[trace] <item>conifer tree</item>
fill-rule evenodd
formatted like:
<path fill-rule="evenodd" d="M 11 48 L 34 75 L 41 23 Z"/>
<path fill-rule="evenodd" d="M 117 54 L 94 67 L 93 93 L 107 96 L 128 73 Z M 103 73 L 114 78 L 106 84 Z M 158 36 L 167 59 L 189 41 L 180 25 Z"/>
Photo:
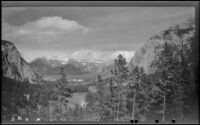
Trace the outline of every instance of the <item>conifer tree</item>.
<path fill-rule="evenodd" d="M 115 58 L 115 67 L 113 71 L 112 69 L 111 73 L 114 75 L 113 79 L 115 83 L 116 81 L 117 86 L 116 90 L 115 90 L 117 94 L 117 107 L 116 112 L 117 110 L 116 119 L 118 122 L 119 118 L 119 117 L 121 113 L 120 112 L 121 97 L 123 93 L 122 84 L 123 82 L 127 81 L 128 75 L 128 71 L 126 59 L 120 54 L 116 60 Z"/>
<path fill-rule="evenodd" d="M 150 85 L 147 81 L 147 77 L 145 73 L 144 72 L 143 68 L 136 66 L 133 65 L 132 69 L 129 75 L 129 81 L 127 95 L 128 106 L 129 112 L 131 115 L 131 119 L 136 120 L 134 119 L 142 120 L 146 120 L 146 115 L 149 110 L 149 108 L 153 100 L 151 96 L 151 83 Z"/>
<path fill-rule="evenodd" d="M 103 80 L 102 80 L 101 76 L 98 76 L 98 82 L 97 87 L 98 93 L 97 91 L 98 96 L 97 94 L 98 98 L 98 111 L 99 109 L 98 114 L 99 118 L 97 119 L 101 120 L 102 118 L 103 102 L 104 104 L 103 100 L 104 102 L 105 95 L 104 90 L 105 92 L 104 88 L 105 89 L 103 84 Z"/>
<path fill-rule="evenodd" d="M 189 106 L 191 108 L 187 103 L 188 101 L 185 100 L 193 100 L 190 95 L 195 89 L 194 85 L 195 85 L 193 72 L 191 69 L 192 62 L 191 57 L 191 48 L 187 46 L 189 45 L 188 44 L 184 44 L 182 40 L 180 38 L 179 40 L 179 44 L 177 45 L 170 43 L 165 42 L 164 45 L 163 49 L 157 59 L 153 64 L 153 65 L 157 67 L 156 74 L 158 74 L 159 80 L 160 83 L 156 86 L 159 88 L 159 94 L 157 95 L 160 95 L 163 101 L 162 105 L 164 109 L 160 111 L 163 115 L 163 120 L 165 120 L 165 115 L 168 114 L 168 116 L 172 116 L 172 118 L 178 118 L 183 119 L 184 117 L 184 110 L 188 110 Z M 189 84 L 192 83 L 194 84 Z"/>

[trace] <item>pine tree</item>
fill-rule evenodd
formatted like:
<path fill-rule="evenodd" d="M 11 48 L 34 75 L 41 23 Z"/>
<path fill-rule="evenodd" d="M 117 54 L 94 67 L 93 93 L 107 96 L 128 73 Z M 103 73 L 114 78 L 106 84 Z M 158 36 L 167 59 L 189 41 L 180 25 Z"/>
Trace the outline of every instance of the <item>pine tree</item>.
<path fill-rule="evenodd" d="M 98 98 L 99 100 L 98 95 L 99 94 L 95 93 L 89 92 L 86 97 L 86 101 L 88 102 L 86 110 L 87 115 L 90 117 L 97 117 L 97 114 L 99 114 L 99 107 L 100 109 L 99 105 L 98 101 L 99 103 Z"/>
<path fill-rule="evenodd" d="M 159 77 L 159 84 L 157 85 L 158 89 L 158 95 L 162 98 L 160 98 L 163 102 L 162 104 L 161 102 L 162 108 L 162 110 L 158 112 L 163 114 L 162 119 L 164 122 L 165 120 L 166 110 L 167 104 L 167 100 L 169 103 L 169 98 L 171 91 L 171 87 L 175 84 L 170 84 L 171 82 L 169 80 L 172 75 L 171 71 L 170 73 L 169 71 L 173 65 L 173 61 L 172 56 L 173 58 L 173 53 L 172 49 L 174 49 L 166 42 L 165 41 L 163 49 L 160 53 L 160 54 L 157 59 L 157 60 L 154 61 L 152 65 L 157 67 L 156 72 L 156 73 Z"/>
<path fill-rule="evenodd" d="M 56 87 L 54 92 L 56 95 L 56 99 L 58 102 L 58 112 L 57 116 L 58 120 L 61 120 L 62 114 L 63 116 L 62 112 L 61 107 L 63 103 L 61 99 L 62 99 L 63 96 L 68 97 L 72 96 L 71 95 L 70 89 L 69 89 L 67 85 L 66 87 L 64 83 L 67 83 L 68 82 L 66 78 L 66 74 L 65 76 L 64 71 L 62 67 L 61 70 L 60 75 L 61 75 L 60 79 L 57 80 L 57 82 Z"/>
<path fill-rule="evenodd" d="M 191 105 L 193 102 L 188 103 L 188 100 L 196 100 L 194 99 L 195 83 L 195 79 L 193 67 L 194 65 L 194 60 L 192 59 L 194 52 L 193 54 L 192 45 L 193 45 L 195 41 L 195 37 L 192 37 L 186 40 L 183 39 L 183 34 L 177 33 L 179 44 L 178 46 L 175 46 L 175 55 L 173 59 L 175 63 L 175 64 L 172 70 L 171 68 L 171 72 L 172 72 L 174 77 L 173 81 L 175 81 L 177 90 L 172 92 L 174 92 L 174 94 L 172 98 L 174 98 L 173 103 L 174 105 L 178 105 L 180 106 L 176 106 L 174 111 L 176 115 L 177 118 L 184 119 L 184 111 L 188 111 L 190 112 L 186 113 L 185 114 L 189 114 L 193 112 L 189 111 L 194 106 Z"/>
<path fill-rule="evenodd" d="M 165 42 L 163 49 L 160 54 L 156 61 L 152 64 L 157 67 L 156 74 L 159 74 L 159 82 L 160 82 L 157 86 L 160 90 L 160 94 L 159 94 L 163 99 L 163 104 L 162 102 L 163 110 L 162 109 L 163 116 L 163 120 L 165 120 L 165 114 L 167 114 L 173 118 L 183 119 L 184 117 L 184 110 L 189 109 L 185 107 L 191 107 L 188 105 L 186 105 L 187 100 L 193 99 L 189 95 L 193 92 L 191 92 L 195 87 L 194 78 L 193 72 L 191 69 L 192 62 L 191 57 L 191 49 L 192 48 L 188 47 L 188 44 L 184 44 L 183 40 L 179 39 L 179 44 L 177 45 L 170 43 Z M 193 82 L 193 84 L 189 83 Z"/>
<path fill-rule="evenodd" d="M 124 107 L 122 106 L 120 106 L 122 100 L 121 99 L 122 94 L 124 94 L 122 90 L 123 90 L 122 87 L 122 83 L 126 81 L 127 81 L 128 75 L 128 71 L 126 59 L 120 54 L 116 60 L 115 58 L 115 67 L 113 71 L 112 69 L 111 73 L 114 75 L 113 78 L 113 82 L 116 82 L 117 86 L 116 90 L 115 90 L 117 94 L 117 107 L 116 111 L 117 109 L 116 119 L 118 122 L 120 114 L 124 114 L 120 112 L 120 107 Z M 115 92 L 111 93 L 114 94 L 114 93 Z"/>
<path fill-rule="evenodd" d="M 143 68 L 141 68 L 137 66 L 133 66 L 131 72 L 130 72 L 128 88 L 127 93 L 127 98 L 129 113 L 130 113 L 133 120 L 137 119 L 140 120 L 144 121 L 146 118 L 146 114 L 149 110 L 150 105 L 152 102 L 152 97 L 150 96 L 151 94 L 149 90 L 151 89 L 151 85 L 147 83 L 147 77 L 145 73 L 144 72 Z"/>
<path fill-rule="evenodd" d="M 102 110 L 104 110 L 103 107 L 105 96 L 105 92 L 104 94 L 105 90 L 105 89 L 102 78 L 100 77 L 102 76 L 98 76 L 98 82 L 97 87 L 98 93 L 97 91 L 98 101 L 98 111 L 99 109 L 98 114 L 99 118 L 97 119 L 101 120 L 102 118 Z"/>
<path fill-rule="evenodd" d="M 66 73 L 65 75 L 64 70 L 65 69 L 61 68 L 61 82 L 65 83 L 69 82 L 68 81 L 66 77 Z"/>
<path fill-rule="evenodd" d="M 107 121 L 111 121 L 115 119 L 116 117 L 117 109 L 116 111 L 117 107 L 117 100 L 118 102 L 117 97 L 117 95 L 116 86 L 114 86 L 114 82 L 112 78 L 111 77 L 109 88 L 109 93 L 105 96 L 105 100 L 104 107 L 105 110 L 103 110 L 103 115 L 102 119 Z"/>

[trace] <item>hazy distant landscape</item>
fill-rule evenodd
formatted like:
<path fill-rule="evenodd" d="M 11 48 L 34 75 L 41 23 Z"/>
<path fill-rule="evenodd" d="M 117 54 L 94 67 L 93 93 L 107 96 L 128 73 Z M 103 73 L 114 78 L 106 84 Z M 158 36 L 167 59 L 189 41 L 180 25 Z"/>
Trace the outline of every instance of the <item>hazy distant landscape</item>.
<path fill-rule="evenodd" d="M 89 8 L 79 7 L 10 7 L 6 8 L 2 8 L 2 38 L 1 42 L 2 62 L 2 104 L 1 108 L 2 112 L 1 118 L 3 122 L 11 122 L 20 121 L 24 122 L 35 121 L 96 121 L 100 122 L 105 121 L 124 121 L 137 120 L 140 122 L 145 122 L 158 120 L 165 123 L 171 122 L 171 120 L 186 122 L 198 123 L 199 112 L 198 79 L 197 75 L 198 63 L 197 59 L 198 51 L 196 32 L 195 13 L 194 8 L 190 7 L 168 7 L 164 8 L 160 7 L 156 8 L 150 7 L 107 7 L 93 7 Z"/>

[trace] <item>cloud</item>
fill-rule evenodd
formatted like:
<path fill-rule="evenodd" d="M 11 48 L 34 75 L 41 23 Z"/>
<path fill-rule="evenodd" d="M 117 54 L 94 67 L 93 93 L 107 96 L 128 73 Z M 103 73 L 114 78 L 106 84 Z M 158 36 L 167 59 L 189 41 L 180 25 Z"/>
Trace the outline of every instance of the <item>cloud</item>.
<path fill-rule="evenodd" d="M 60 35 L 72 33 L 87 33 L 89 30 L 90 29 L 86 27 L 73 20 L 64 19 L 64 18 L 56 16 L 52 16 L 54 17 L 42 17 L 34 21 L 30 22 L 27 23 L 21 26 L 14 26 L 9 24 L 4 21 L 3 26 L 2 24 L 3 30 L 2 28 L 3 33 L 3 37 L 6 38 L 21 39 L 29 41 L 33 41 L 42 42 L 55 40 L 60 37 Z"/>
<path fill-rule="evenodd" d="M 89 29 L 81 25 L 77 22 L 72 20 L 63 19 L 62 17 L 55 16 L 53 17 L 43 17 L 33 22 L 30 22 L 26 24 L 22 27 L 21 28 L 22 32 L 20 33 L 32 33 L 30 32 L 37 34 L 43 34 L 43 35 L 47 34 L 52 35 L 54 33 L 67 33 L 80 30 L 84 32 L 87 32 Z"/>

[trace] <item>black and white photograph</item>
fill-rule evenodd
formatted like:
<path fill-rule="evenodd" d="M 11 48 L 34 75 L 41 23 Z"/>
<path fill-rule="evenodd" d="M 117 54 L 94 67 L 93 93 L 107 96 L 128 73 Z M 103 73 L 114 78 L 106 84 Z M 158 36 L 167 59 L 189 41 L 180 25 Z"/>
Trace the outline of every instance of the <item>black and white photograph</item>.
<path fill-rule="evenodd" d="M 98 123 L 118 123 L 186 123 L 199 124 L 199 80 L 198 76 L 199 70 L 199 15 L 198 8 L 199 2 L 179 2 L 164 5 L 160 2 L 154 6 L 153 2 L 148 4 L 143 1 L 138 4 L 133 2 L 100 2 L 79 1 L 69 2 L 56 2 L 51 1 L 41 2 L 9 2 L 4 1 L 1 8 L 2 12 L 1 45 L 1 65 L 2 69 L 1 82 L 1 123 L 65 123 L 72 122 L 85 123 L 89 122 Z"/>

